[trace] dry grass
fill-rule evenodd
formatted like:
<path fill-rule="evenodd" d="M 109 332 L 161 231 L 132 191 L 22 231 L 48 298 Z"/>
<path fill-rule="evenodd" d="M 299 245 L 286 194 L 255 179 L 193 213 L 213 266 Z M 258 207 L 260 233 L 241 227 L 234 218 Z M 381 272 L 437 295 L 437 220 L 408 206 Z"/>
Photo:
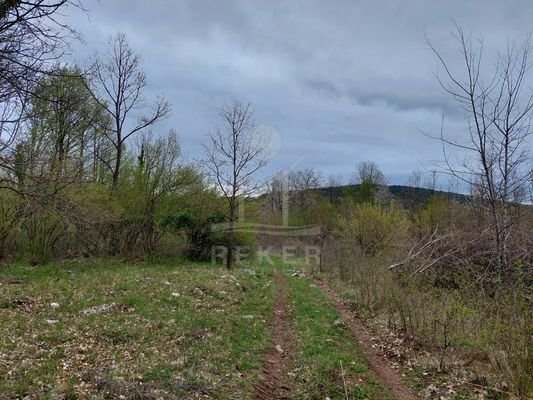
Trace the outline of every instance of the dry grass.
<path fill-rule="evenodd" d="M 352 302 L 354 310 L 382 337 L 382 345 L 394 361 L 403 367 L 420 391 L 431 385 L 436 386 L 435 398 L 465 399 L 474 398 L 498 399 L 531 396 L 532 390 L 531 348 L 532 322 L 531 310 L 512 295 L 499 297 L 498 301 L 489 298 L 485 299 L 473 289 L 467 290 L 435 287 L 422 280 L 427 278 L 407 278 L 388 270 L 389 260 L 379 259 L 352 258 L 352 264 L 345 261 L 340 263 L 344 270 L 328 268 L 327 275 L 341 294 Z"/>

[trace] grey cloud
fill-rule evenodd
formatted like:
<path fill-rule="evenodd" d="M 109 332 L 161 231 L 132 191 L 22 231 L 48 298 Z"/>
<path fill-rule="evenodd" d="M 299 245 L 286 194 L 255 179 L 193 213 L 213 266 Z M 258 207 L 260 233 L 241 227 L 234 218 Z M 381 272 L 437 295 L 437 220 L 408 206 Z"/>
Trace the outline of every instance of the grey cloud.
<path fill-rule="evenodd" d="M 376 86 L 372 87 L 363 82 L 346 82 L 338 86 L 329 81 L 311 80 L 302 83 L 310 88 L 309 89 L 319 95 L 328 96 L 334 100 L 338 100 L 342 98 L 348 98 L 361 105 L 381 107 L 379 106 L 389 107 L 401 111 L 405 111 L 425 109 L 431 112 L 435 111 L 455 118 L 462 115 L 462 111 L 452 99 L 444 95 L 437 92 L 432 92 L 418 82 L 412 81 L 398 82 L 397 80 L 391 81 L 370 81 Z"/>
<path fill-rule="evenodd" d="M 513 6 L 499 0 L 430 2 L 423 0 L 396 1 L 342 0 L 327 2 L 320 0 L 295 1 L 239 0 L 216 1 L 202 0 L 115 0 L 87 3 L 91 18 L 75 11 L 65 20 L 85 35 L 86 45 L 74 45 L 73 59 L 81 63 L 93 52 L 99 50 L 109 34 L 124 30 L 136 51 L 142 54 L 149 83 L 149 97 L 163 93 L 173 104 L 173 115 L 159 130 L 174 128 L 181 134 L 184 150 L 192 157 L 200 156 L 202 140 L 216 122 L 217 107 L 233 99 L 251 102 L 256 110 L 257 122 L 275 127 L 282 135 L 282 147 L 265 174 L 284 168 L 305 155 L 300 165 L 322 170 L 324 174 L 342 174 L 348 179 L 358 161 L 372 159 L 380 164 L 393 183 L 406 183 L 408 172 L 442 157 L 439 144 L 424 137 L 420 132 L 438 133 L 442 113 L 446 115 L 446 129 L 457 135 L 464 133 L 464 119 L 453 101 L 443 93 L 434 76 L 440 69 L 425 42 L 426 35 L 449 57 L 453 68 L 459 68 L 460 60 L 453 50 L 454 44 L 449 34 L 453 19 L 475 34 L 484 34 L 488 59 L 510 39 L 527 34 L 531 28 L 533 3 L 528 0 L 513 0 Z"/>

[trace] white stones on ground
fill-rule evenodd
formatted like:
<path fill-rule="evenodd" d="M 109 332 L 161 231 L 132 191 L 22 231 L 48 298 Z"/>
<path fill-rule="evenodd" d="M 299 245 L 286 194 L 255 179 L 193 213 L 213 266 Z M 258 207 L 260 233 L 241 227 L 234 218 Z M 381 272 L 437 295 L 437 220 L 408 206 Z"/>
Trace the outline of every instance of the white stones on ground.
<path fill-rule="evenodd" d="M 51 304 L 50 302 L 50 307 L 53 309 L 58 309 L 60 306 L 60 304 L 56 302 L 52 302 Z"/>
<path fill-rule="evenodd" d="M 47 319 L 46 322 L 48 324 L 53 325 L 59 322 L 59 320 L 51 319 Z"/>
<path fill-rule="evenodd" d="M 336 327 L 340 327 L 345 325 L 344 321 L 342 319 L 338 319 L 334 321 L 333 321 L 332 325 Z"/>
<path fill-rule="evenodd" d="M 280 345 L 279 344 L 275 346 L 276 351 L 281 354 L 281 353 L 285 352 L 284 351 Z"/>
<path fill-rule="evenodd" d="M 181 297 L 180 293 L 174 292 L 170 294 L 172 295 L 170 296 L 175 297 Z"/>
<path fill-rule="evenodd" d="M 193 292 L 195 295 L 202 296 L 204 295 L 204 292 L 199 288 L 197 287 L 193 289 Z"/>
<path fill-rule="evenodd" d="M 99 314 L 111 311 L 115 306 L 116 308 L 116 303 L 112 303 L 108 304 L 104 304 L 96 306 L 95 306 L 82 310 L 82 313 L 86 315 Z"/>

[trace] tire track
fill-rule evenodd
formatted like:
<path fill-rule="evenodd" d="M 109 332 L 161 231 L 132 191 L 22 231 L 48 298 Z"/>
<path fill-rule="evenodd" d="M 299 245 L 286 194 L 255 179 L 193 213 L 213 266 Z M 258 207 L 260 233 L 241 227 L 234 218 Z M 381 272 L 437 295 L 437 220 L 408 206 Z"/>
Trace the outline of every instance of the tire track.
<path fill-rule="evenodd" d="M 396 400 L 414 400 L 418 398 L 411 391 L 403 381 L 401 376 L 391 365 L 388 359 L 380 352 L 373 347 L 373 342 L 370 334 L 368 330 L 354 314 L 350 308 L 349 304 L 345 301 L 323 281 L 317 281 L 317 284 L 328 297 L 336 309 L 345 321 L 347 325 L 351 330 L 354 338 L 358 343 L 369 367 L 383 386 L 389 389 Z"/>
<path fill-rule="evenodd" d="M 260 382 L 255 386 L 255 392 L 252 398 L 256 400 L 287 399 L 292 398 L 293 386 L 289 378 L 288 374 L 291 363 L 293 359 L 294 345 L 294 329 L 289 304 L 287 284 L 283 275 L 279 272 L 275 272 L 275 277 L 277 289 L 277 298 L 274 307 L 273 318 L 271 324 L 271 334 L 270 345 L 264 354 L 265 360 L 262 371 L 262 376 Z"/>

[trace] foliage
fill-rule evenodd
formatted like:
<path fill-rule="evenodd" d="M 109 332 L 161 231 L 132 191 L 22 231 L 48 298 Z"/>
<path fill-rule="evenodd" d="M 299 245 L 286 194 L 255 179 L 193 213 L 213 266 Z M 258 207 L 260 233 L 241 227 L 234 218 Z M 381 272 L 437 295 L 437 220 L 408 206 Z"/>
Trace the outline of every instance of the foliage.
<path fill-rule="evenodd" d="M 0 260 L 9 251 L 10 243 L 16 234 L 16 232 L 20 227 L 20 222 L 21 206 L 20 199 L 12 192 L 0 191 Z"/>
<path fill-rule="evenodd" d="M 121 241 L 122 252 L 133 258 L 138 258 L 144 255 L 153 255 L 159 241 L 161 232 L 158 228 L 157 224 L 163 204 L 168 203 L 176 196 L 183 196 L 188 194 L 191 188 L 199 179 L 198 175 L 192 166 L 185 164 L 181 159 L 181 147 L 176 133 L 172 131 L 166 135 L 155 139 L 147 135 L 142 137 L 139 143 L 135 159 L 132 153 L 124 161 L 122 167 L 122 175 L 114 195 L 125 210 L 124 232 Z"/>
<path fill-rule="evenodd" d="M 211 257 L 211 251 L 213 246 L 218 245 L 225 244 L 224 237 L 219 233 L 212 232 L 212 224 L 221 223 L 225 221 L 225 215 L 219 212 L 215 212 L 205 218 L 187 211 L 172 215 L 166 215 L 161 222 L 161 226 L 165 229 L 177 232 L 181 231 L 185 233 L 187 240 L 186 252 L 185 255 L 192 260 L 209 260 Z"/>
<path fill-rule="evenodd" d="M 92 170 L 90 154 L 95 153 L 93 146 L 98 143 L 101 129 L 108 123 L 102 107 L 93 98 L 86 86 L 86 81 L 78 67 L 70 69 L 58 66 L 51 73 L 40 81 L 33 99 L 29 113 L 30 123 L 30 128 L 25 141 L 27 145 L 27 153 L 25 159 L 25 168 L 30 175 L 35 175 L 37 169 L 43 168 L 43 162 L 49 170 L 52 177 L 80 181 L 87 177 L 86 172 Z"/>
<path fill-rule="evenodd" d="M 443 230 L 447 224 L 447 211 L 449 202 L 444 198 L 435 194 L 429 200 L 425 207 L 418 211 L 415 216 L 416 220 L 415 222 L 416 226 L 419 231 L 421 236 L 424 235 L 430 234 L 437 229 Z"/>
<path fill-rule="evenodd" d="M 381 253 L 392 245 L 395 238 L 402 234 L 406 226 L 405 218 L 400 211 L 394 208 L 387 210 L 383 209 L 381 206 L 370 203 L 354 204 L 339 221 L 339 230 L 342 237 L 357 244 L 365 255 L 370 256 L 375 256 Z"/>

